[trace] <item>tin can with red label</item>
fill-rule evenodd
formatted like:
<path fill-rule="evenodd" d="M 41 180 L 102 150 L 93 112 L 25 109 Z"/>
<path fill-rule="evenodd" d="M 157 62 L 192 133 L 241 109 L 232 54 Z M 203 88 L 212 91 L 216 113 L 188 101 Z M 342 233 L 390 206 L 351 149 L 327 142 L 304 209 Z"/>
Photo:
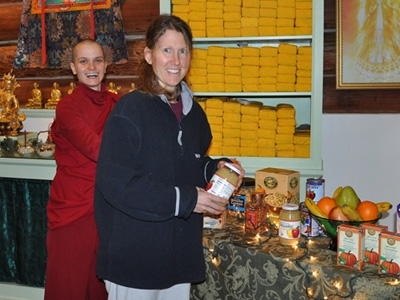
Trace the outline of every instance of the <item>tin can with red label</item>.
<path fill-rule="evenodd" d="M 325 180 L 321 178 L 308 178 L 306 184 L 306 197 L 311 198 L 316 204 L 319 200 L 325 196 Z"/>
<path fill-rule="evenodd" d="M 303 236 L 312 237 L 316 237 L 320 235 L 320 231 L 321 229 L 319 225 L 311 216 L 304 202 L 303 201 L 300 205 L 301 218 L 300 225 L 300 232 Z"/>

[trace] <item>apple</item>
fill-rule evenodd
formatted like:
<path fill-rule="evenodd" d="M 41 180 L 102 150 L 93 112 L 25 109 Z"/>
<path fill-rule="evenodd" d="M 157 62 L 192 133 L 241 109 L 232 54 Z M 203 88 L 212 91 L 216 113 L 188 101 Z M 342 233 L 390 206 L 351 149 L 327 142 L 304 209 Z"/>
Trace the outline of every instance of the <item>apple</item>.
<path fill-rule="evenodd" d="M 300 230 L 298 229 L 300 228 L 295 228 L 291 230 L 293 231 L 292 232 L 293 238 L 295 238 L 299 237 Z"/>
<path fill-rule="evenodd" d="M 350 221 L 348 217 L 343 213 L 342 208 L 341 206 L 335 206 L 330 212 L 328 218 L 332 220 L 341 221 Z"/>
<path fill-rule="evenodd" d="M 353 208 L 353 209 L 357 209 L 357 208 L 359 204 L 359 198 L 354 190 L 351 186 L 347 186 L 343 187 L 339 194 L 336 198 L 336 202 L 337 206 L 340 206 L 347 205 Z"/>

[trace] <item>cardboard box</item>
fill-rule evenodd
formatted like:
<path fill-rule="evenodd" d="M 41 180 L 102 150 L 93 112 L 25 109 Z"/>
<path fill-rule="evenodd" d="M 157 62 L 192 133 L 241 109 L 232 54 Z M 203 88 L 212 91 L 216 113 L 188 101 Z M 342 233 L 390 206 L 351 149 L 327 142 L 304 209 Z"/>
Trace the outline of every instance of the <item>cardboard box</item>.
<path fill-rule="evenodd" d="M 388 226 L 379 225 L 368 223 L 364 223 L 360 226 L 365 230 L 365 261 L 367 264 L 378 265 L 379 261 L 379 239 L 380 233 L 384 231 L 388 231 Z"/>
<path fill-rule="evenodd" d="M 346 224 L 340 224 L 337 229 L 337 265 L 353 268 L 360 270 L 364 269 L 365 261 L 364 251 L 365 247 L 365 231 L 360 227 L 350 225 Z"/>
<path fill-rule="evenodd" d="M 219 216 L 208 214 L 204 214 L 203 223 L 203 228 L 214 229 L 224 229 L 226 225 L 227 212 L 226 211 L 219 215 Z"/>
<path fill-rule="evenodd" d="M 392 232 L 381 232 L 379 240 L 379 258 L 378 274 L 387 274 L 400 275 L 400 234 Z"/>
<path fill-rule="evenodd" d="M 300 173 L 296 171 L 284 169 L 272 168 L 264 168 L 266 169 L 257 170 L 255 173 L 255 179 L 256 189 L 262 189 L 266 195 L 265 199 L 266 203 L 272 206 L 277 207 L 281 207 L 285 203 L 291 203 L 300 204 Z"/>

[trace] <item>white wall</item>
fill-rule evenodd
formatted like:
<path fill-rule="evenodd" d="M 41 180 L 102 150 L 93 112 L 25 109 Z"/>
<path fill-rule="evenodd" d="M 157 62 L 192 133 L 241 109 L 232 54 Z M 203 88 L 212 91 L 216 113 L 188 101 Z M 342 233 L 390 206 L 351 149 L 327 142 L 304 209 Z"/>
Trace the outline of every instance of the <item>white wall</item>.
<path fill-rule="evenodd" d="M 395 231 L 395 210 L 400 201 L 399 191 L 400 187 L 399 174 L 400 168 L 400 114 L 324 114 L 322 120 L 322 150 L 325 185 L 325 192 L 327 196 L 332 195 L 336 187 L 350 185 L 354 188 L 361 200 L 370 200 L 374 202 L 387 201 L 391 202 L 394 207 L 380 220 L 379 224 L 389 226 L 389 231 Z"/>

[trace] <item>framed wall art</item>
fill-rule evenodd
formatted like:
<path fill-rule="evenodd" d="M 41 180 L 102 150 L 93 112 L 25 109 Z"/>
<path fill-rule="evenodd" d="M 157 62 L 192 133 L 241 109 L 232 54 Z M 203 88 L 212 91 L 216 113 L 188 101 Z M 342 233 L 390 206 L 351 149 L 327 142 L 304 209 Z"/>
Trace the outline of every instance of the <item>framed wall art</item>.
<path fill-rule="evenodd" d="M 400 21 L 400 1 L 396 0 L 337 0 L 337 29 L 336 33 L 337 49 L 337 62 L 336 66 L 337 72 L 336 89 L 391 89 L 400 88 Z"/>
<path fill-rule="evenodd" d="M 109 8 L 111 4 L 111 0 L 32 0 L 32 13 L 37 14 L 41 13 L 42 3 L 44 3 L 44 10 L 46 13 L 51 12 L 58 12 L 80 10 L 87 10 L 91 8 L 91 5 L 93 5 L 94 9 Z"/>

